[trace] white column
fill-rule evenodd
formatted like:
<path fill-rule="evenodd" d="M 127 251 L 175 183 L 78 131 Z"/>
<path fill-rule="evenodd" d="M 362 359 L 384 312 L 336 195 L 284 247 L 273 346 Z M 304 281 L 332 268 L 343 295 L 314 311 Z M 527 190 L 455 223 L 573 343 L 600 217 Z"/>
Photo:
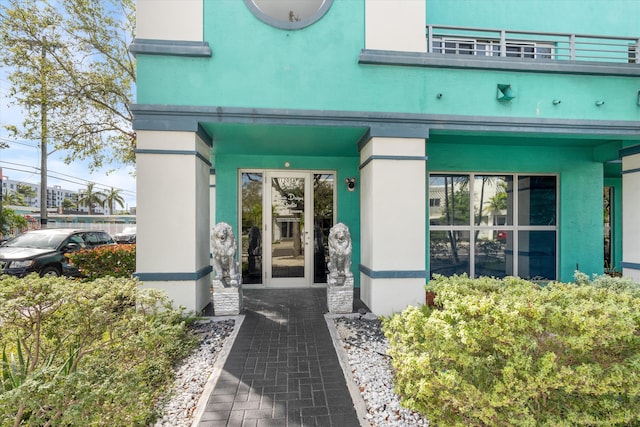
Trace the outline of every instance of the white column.
<path fill-rule="evenodd" d="M 426 264 L 426 162 L 424 138 L 405 138 L 373 137 L 360 151 L 361 236 L 361 299 L 377 315 L 388 315 L 402 310 L 409 305 L 425 304 Z"/>
<path fill-rule="evenodd" d="M 413 52 L 426 52 L 427 48 L 426 33 L 426 0 L 365 0 L 365 48 L 373 50 L 383 50 Z"/>
<path fill-rule="evenodd" d="M 203 0 L 136 0 L 136 38 L 141 39 L 171 40 L 190 41 L 203 41 Z"/>
<path fill-rule="evenodd" d="M 622 200 L 623 210 L 622 214 L 623 246 L 623 260 L 621 264 L 623 276 L 631 278 L 635 281 L 640 281 L 640 222 L 638 219 L 638 213 L 640 210 L 640 146 L 635 146 L 621 150 L 622 160 Z"/>
<path fill-rule="evenodd" d="M 143 131 L 139 130 L 137 134 L 137 255 L 135 276 L 139 278 L 145 287 L 165 290 L 176 306 L 181 305 L 194 312 L 200 312 L 210 301 L 210 217 L 209 212 L 210 146 L 194 132 Z"/>

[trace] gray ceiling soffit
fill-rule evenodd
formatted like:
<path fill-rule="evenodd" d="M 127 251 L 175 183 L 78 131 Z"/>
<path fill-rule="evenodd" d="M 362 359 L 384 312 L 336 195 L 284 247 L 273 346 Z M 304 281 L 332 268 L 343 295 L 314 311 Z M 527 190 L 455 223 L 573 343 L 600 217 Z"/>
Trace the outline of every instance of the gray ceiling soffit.
<path fill-rule="evenodd" d="M 539 73 L 549 73 L 640 77 L 640 64 L 635 64 L 587 61 L 549 60 L 532 60 L 502 57 L 488 57 L 464 55 L 457 55 L 431 54 L 419 52 L 404 52 L 362 49 L 358 59 L 358 64 L 426 67 L 441 68 L 472 69 L 486 69 L 508 71 Z"/>
<path fill-rule="evenodd" d="M 135 55 L 140 54 L 176 56 L 199 57 L 211 57 L 212 53 L 210 48 L 208 42 L 166 40 L 146 39 L 135 38 L 128 49 Z"/>
<path fill-rule="evenodd" d="M 434 130 L 451 131 L 556 134 L 591 136 L 613 136 L 640 139 L 640 121 L 582 120 L 565 120 L 533 118 L 473 116 L 427 114 L 318 110 L 262 109 L 234 107 L 180 106 L 164 105 L 134 104 L 130 106 L 134 116 L 133 128 L 137 130 L 198 131 L 198 123 L 283 125 L 288 126 L 307 126 L 370 127 L 375 134 L 376 129 L 402 129 L 415 137 L 429 138 L 429 132 Z M 385 132 L 378 136 L 391 136 Z"/>

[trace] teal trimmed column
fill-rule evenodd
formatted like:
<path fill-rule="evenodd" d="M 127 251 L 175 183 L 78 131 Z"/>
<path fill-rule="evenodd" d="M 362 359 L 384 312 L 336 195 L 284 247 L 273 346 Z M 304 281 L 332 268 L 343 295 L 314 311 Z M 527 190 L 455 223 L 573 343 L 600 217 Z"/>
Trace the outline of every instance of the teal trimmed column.
<path fill-rule="evenodd" d="M 210 212 L 210 157 L 211 145 L 196 132 L 180 131 L 158 131 L 138 130 L 136 155 L 137 171 L 137 255 L 135 276 L 142 282 L 144 287 L 155 288 L 166 291 L 176 306 L 182 305 L 188 310 L 198 313 L 210 303 Z"/>
<path fill-rule="evenodd" d="M 640 281 L 640 221 L 638 221 L 638 213 L 640 210 L 640 145 L 619 150 L 620 156 L 622 160 L 622 204 L 623 208 L 622 219 L 623 240 L 622 259 L 621 265 L 623 276 L 631 278 L 635 281 Z"/>
<path fill-rule="evenodd" d="M 388 315 L 402 310 L 409 305 L 425 304 L 426 262 L 426 172 L 425 137 L 403 137 L 374 136 L 361 144 L 360 157 L 361 237 L 361 262 L 360 266 L 361 288 L 361 299 L 377 315 Z"/>

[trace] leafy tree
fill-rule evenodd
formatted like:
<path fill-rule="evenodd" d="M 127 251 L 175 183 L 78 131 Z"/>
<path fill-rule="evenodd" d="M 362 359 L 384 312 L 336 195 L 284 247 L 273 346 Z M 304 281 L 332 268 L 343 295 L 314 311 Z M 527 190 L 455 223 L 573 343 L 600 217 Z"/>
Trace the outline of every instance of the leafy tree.
<path fill-rule="evenodd" d="M 89 160 L 92 168 L 100 167 L 111 159 L 131 164 L 134 160 L 135 134 L 131 128 L 132 115 L 128 107 L 132 99 L 132 90 L 135 83 L 135 59 L 127 49 L 134 37 L 135 17 L 133 0 L 106 0 L 98 2 L 90 0 L 6 0 L 0 6 L 0 60 L 11 69 L 8 76 L 10 82 L 9 95 L 24 111 L 24 121 L 20 126 L 13 124 L 7 127 L 17 137 L 34 140 L 46 140 L 50 138 L 54 141 L 54 150 L 65 150 L 67 163 L 79 158 Z"/>
<path fill-rule="evenodd" d="M 3 208 L 0 212 L 0 235 L 5 235 L 9 233 L 13 230 L 21 230 L 25 229 L 28 225 L 27 220 L 23 216 L 18 214 L 11 209 Z"/>
<path fill-rule="evenodd" d="M 38 195 L 37 191 L 33 189 L 30 185 L 22 183 L 18 183 L 16 187 L 16 192 L 24 197 L 24 198 L 29 199 L 36 198 Z"/>
<path fill-rule="evenodd" d="M 89 183 L 84 191 L 81 192 L 78 201 L 78 206 L 87 206 L 89 211 L 88 214 L 91 215 L 93 214 L 93 206 L 96 205 L 103 207 L 106 196 L 104 193 L 94 188 L 95 184 L 93 183 Z"/>
<path fill-rule="evenodd" d="M 132 90 L 135 83 L 135 60 L 127 48 L 133 39 L 135 24 L 133 0 L 107 0 L 98 2 L 90 0 L 4 0 L 0 5 L 0 62 L 8 67 L 9 99 L 23 110 L 23 123 L 13 123 L 5 126 L 16 138 L 39 141 L 41 156 L 41 191 L 40 198 L 42 226 L 46 225 L 47 158 L 53 151 L 64 150 L 67 164 L 79 158 L 88 160 L 90 169 L 100 168 L 106 162 L 117 161 L 132 164 L 134 160 L 135 134 L 131 127 L 132 115 L 128 106 L 132 99 Z"/>
<path fill-rule="evenodd" d="M 8 205 L 19 206 L 26 206 L 27 204 L 24 199 L 23 195 L 15 191 L 11 191 L 6 193 L 3 197 L 4 202 Z"/>
<path fill-rule="evenodd" d="M 62 205 L 63 209 L 69 209 L 76 208 L 77 206 L 77 204 L 73 201 L 67 198 L 66 198 L 62 201 Z"/>
<path fill-rule="evenodd" d="M 114 204 L 118 204 L 123 209 L 125 203 L 123 198 L 120 194 L 120 190 L 115 189 L 112 187 L 106 194 L 105 192 L 104 203 L 107 207 L 108 206 L 110 214 L 114 214 Z"/>
<path fill-rule="evenodd" d="M 14 124 L 5 126 L 13 135 L 24 139 L 40 141 L 41 163 L 41 184 L 40 198 L 42 225 L 46 224 L 47 217 L 46 202 L 47 174 L 47 157 L 50 153 L 47 146 L 51 135 L 65 134 L 64 130 L 67 125 L 65 114 L 64 76 L 51 55 L 56 50 L 62 50 L 69 54 L 62 42 L 62 36 L 59 29 L 62 23 L 62 17 L 56 10 L 47 4 L 33 0 L 10 0 L 0 5 L 0 60 L 11 70 L 7 76 L 10 83 L 8 96 L 24 110 L 24 120 L 20 127 Z"/>

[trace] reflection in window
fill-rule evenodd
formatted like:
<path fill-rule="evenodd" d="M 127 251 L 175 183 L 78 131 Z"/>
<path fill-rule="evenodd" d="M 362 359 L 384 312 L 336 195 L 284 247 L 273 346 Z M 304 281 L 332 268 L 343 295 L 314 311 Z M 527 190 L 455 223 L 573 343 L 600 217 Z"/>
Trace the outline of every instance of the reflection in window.
<path fill-rule="evenodd" d="M 466 273 L 473 277 L 485 276 L 502 277 L 516 274 L 522 277 L 537 280 L 554 280 L 556 276 L 556 256 L 557 180 L 556 176 L 469 174 L 431 174 L 429 178 L 430 269 L 432 274 L 448 275 Z M 517 191 L 513 190 L 517 182 Z"/>
<path fill-rule="evenodd" d="M 328 236 L 331 228 L 334 224 L 334 174 L 314 174 L 313 186 L 314 208 L 314 283 L 327 283 L 329 253 L 328 250 Z"/>
<path fill-rule="evenodd" d="M 458 176 L 454 175 L 431 175 L 429 178 L 429 199 L 434 200 L 439 199 L 439 202 L 430 203 L 429 216 L 430 224 L 435 225 L 469 225 L 469 175 Z"/>
<path fill-rule="evenodd" d="M 450 231 L 432 231 L 430 234 L 430 251 L 431 259 L 430 264 L 431 270 L 431 274 L 439 274 L 449 276 L 456 274 L 470 274 L 470 258 L 469 247 L 470 236 L 468 231 Z"/>
<path fill-rule="evenodd" d="M 518 276 L 530 280 L 545 280 L 555 278 L 556 238 L 556 231 L 520 231 L 518 235 Z"/>
<path fill-rule="evenodd" d="M 245 172 L 241 176 L 242 194 L 241 208 L 242 218 L 242 281 L 246 284 L 258 284 L 262 283 L 262 238 L 261 234 L 262 220 L 263 192 L 263 173 Z"/>
<path fill-rule="evenodd" d="M 552 176 L 520 176 L 518 179 L 518 198 L 519 202 L 518 219 L 520 225 L 547 225 L 551 226 L 556 224 L 556 177 Z"/>
<path fill-rule="evenodd" d="M 481 225 L 485 226 L 496 225 L 512 225 L 513 221 L 513 200 L 512 196 L 513 176 L 476 175 L 474 179 L 474 218 L 475 225 Z"/>
<path fill-rule="evenodd" d="M 478 232 L 475 242 L 475 276 L 503 277 L 513 275 L 512 245 L 513 239 L 513 232 L 500 230 L 484 230 Z"/>

